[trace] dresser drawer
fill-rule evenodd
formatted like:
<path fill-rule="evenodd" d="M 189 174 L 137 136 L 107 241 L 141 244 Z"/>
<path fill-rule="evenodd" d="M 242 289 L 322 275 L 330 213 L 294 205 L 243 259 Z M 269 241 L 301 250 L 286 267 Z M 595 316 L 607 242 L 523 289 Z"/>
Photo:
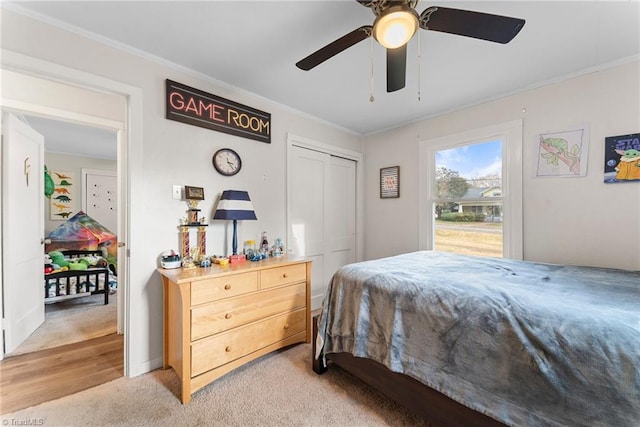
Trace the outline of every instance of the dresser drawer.
<path fill-rule="evenodd" d="M 306 264 L 295 264 L 281 267 L 267 269 L 260 271 L 260 275 L 261 289 L 273 287 L 304 281 L 306 280 Z"/>
<path fill-rule="evenodd" d="M 303 307 L 306 303 L 306 283 L 300 283 L 295 285 L 288 286 L 257 293 L 253 293 L 219 301 L 214 303 L 198 306 L 191 311 L 191 339 L 195 340 L 270 316 Z"/>
<path fill-rule="evenodd" d="M 192 306 L 234 296 L 257 290 L 257 271 L 224 276 L 193 282 L 191 286 L 191 304 Z"/>
<path fill-rule="evenodd" d="M 306 309 L 301 309 L 287 313 L 258 322 L 243 326 L 233 330 L 209 337 L 192 344 L 191 349 L 191 376 L 194 377 L 205 372 L 282 340 L 305 330 L 306 326 L 306 321 L 305 317 Z"/>

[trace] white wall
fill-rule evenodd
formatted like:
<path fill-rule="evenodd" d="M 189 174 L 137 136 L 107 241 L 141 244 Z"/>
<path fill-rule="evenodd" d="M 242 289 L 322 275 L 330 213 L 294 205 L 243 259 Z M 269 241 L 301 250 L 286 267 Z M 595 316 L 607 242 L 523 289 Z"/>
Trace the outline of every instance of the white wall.
<path fill-rule="evenodd" d="M 131 272 L 130 293 L 132 302 L 131 319 L 133 340 L 131 371 L 134 375 L 160 366 L 162 354 L 162 289 L 156 262 L 161 252 L 169 248 L 179 249 L 178 220 L 185 215 L 186 203 L 171 199 L 173 184 L 199 186 L 205 188 L 205 201 L 199 205 L 203 214 L 211 217 L 216 199 L 224 189 L 243 189 L 249 191 L 259 220 L 239 222 L 239 241 L 257 237 L 266 230 L 271 238 L 284 237 L 286 228 L 285 206 L 286 134 L 291 133 L 358 152 L 362 152 L 361 137 L 345 131 L 258 97 L 173 66 L 133 55 L 3 9 L 1 13 L 2 48 L 121 82 L 141 89 L 143 96 L 143 140 L 141 149 L 143 161 L 141 165 L 133 165 L 132 184 L 141 189 L 141 196 L 131 202 L 130 208 L 135 210 L 135 218 L 129 226 L 145 239 L 131 243 Z M 266 144 L 176 122 L 165 119 L 164 83 L 168 78 L 267 112 L 271 113 L 271 144 Z M 243 170 L 234 177 L 221 177 L 212 167 L 211 158 L 216 149 L 229 146 L 243 157 Z M 230 252 L 231 224 L 216 221 L 210 223 L 207 233 L 208 254 Z"/>
<path fill-rule="evenodd" d="M 523 122 L 523 207 L 524 259 L 534 261 L 631 269 L 640 270 L 640 183 L 603 184 L 604 137 L 640 132 L 640 67 L 637 61 L 550 85 L 441 116 L 365 137 L 365 259 L 373 259 L 418 249 L 418 141 L 444 136 L 522 118 Z M 590 140 L 587 176 L 579 178 L 535 178 L 538 133 L 565 130 L 584 123 L 590 124 Z M 397 199 L 380 199 L 378 195 L 379 168 L 394 165 L 401 166 L 401 197 Z"/>
<path fill-rule="evenodd" d="M 82 209 L 81 188 L 82 168 L 88 169 L 116 171 L 117 162 L 112 160 L 91 158 L 57 153 L 45 152 L 45 163 L 50 171 L 58 171 L 73 172 L 75 175 L 75 181 L 77 184 L 75 188 L 75 208 L 73 215 Z M 65 220 L 52 221 L 50 218 L 50 204 L 48 198 L 45 202 L 45 235 L 46 235 L 63 223 Z M 45 139 L 45 147 L 46 145 L 46 137 Z"/>

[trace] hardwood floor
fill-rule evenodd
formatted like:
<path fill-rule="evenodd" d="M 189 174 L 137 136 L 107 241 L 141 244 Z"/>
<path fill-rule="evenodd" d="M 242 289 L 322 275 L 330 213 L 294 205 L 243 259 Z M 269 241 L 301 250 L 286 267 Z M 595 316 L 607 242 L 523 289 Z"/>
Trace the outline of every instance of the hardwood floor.
<path fill-rule="evenodd" d="M 0 362 L 0 414 L 6 414 L 78 392 L 124 376 L 123 359 L 123 335 L 112 334 L 106 336 L 31 353 L 8 358 Z"/>

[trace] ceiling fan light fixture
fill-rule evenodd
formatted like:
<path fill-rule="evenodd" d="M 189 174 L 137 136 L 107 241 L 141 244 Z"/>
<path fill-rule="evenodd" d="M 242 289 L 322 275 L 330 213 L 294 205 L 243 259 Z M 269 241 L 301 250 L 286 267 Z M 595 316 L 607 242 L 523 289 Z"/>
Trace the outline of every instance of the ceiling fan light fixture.
<path fill-rule="evenodd" d="M 412 9 L 401 6 L 389 8 L 386 12 L 378 16 L 374 22 L 373 31 L 374 38 L 384 47 L 388 49 L 394 49 L 405 45 L 414 35 L 418 27 L 418 18 L 416 12 Z"/>

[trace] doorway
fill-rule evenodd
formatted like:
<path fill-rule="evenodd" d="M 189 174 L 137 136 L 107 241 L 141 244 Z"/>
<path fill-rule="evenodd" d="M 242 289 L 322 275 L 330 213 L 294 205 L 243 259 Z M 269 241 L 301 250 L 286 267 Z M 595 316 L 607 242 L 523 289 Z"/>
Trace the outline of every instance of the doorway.
<path fill-rule="evenodd" d="M 125 313 L 129 298 L 128 283 L 128 259 L 125 255 L 125 246 L 129 239 L 127 221 L 130 205 L 124 202 L 128 199 L 129 190 L 128 169 L 130 152 L 127 141 L 133 136 L 136 141 L 141 140 L 141 90 L 127 85 L 44 61 L 11 52 L 2 51 L 3 69 L 2 89 L 3 91 L 2 110 L 19 114 L 26 114 L 71 122 L 110 130 L 116 134 L 118 150 L 118 172 L 121 179 L 119 185 L 118 205 L 125 208 L 119 210 L 117 253 L 120 261 L 117 272 L 120 278 L 117 313 L 118 333 L 125 334 L 123 354 L 124 360 L 124 375 L 131 376 L 129 357 L 130 347 L 129 320 L 125 321 Z M 5 261 L 3 252 L 2 273 L 4 277 L 10 267 Z M 35 85 L 41 89 L 37 92 L 23 90 Z M 4 357 L 4 346 L 0 346 L 0 359 Z M 2 319 L 3 330 L 7 323 L 6 319 Z M 140 372 L 140 368 L 134 368 L 134 375 Z M 10 244 L 2 235 L 3 243 Z M 86 111 L 90 105 L 93 111 Z M 87 89 L 89 86 L 98 90 Z"/>
<path fill-rule="evenodd" d="M 112 230 L 117 230 L 117 204 L 115 198 L 117 171 L 117 136 L 114 131 L 58 120 L 22 114 L 19 118 L 32 129 L 44 137 L 44 163 L 50 175 L 57 179 L 56 175 L 64 176 L 69 185 L 52 194 L 49 199 L 39 196 L 44 202 L 44 237 L 56 230 L 56 238 L 60 238 L 60 232 L 78 224 L 75 220 L 81 219 L 84 226 L 69 236 L 83 238 L 92 233 L 102 234 L 102 226 L 115 235 Z M 80 296 L 68 295 L 44 299 L 44 322 L 14 350 L 6 353 L 6 358 L 93 339 L 117 332 L 118 283 L 117 272 L 117 259 L 110 256 L 108 260 L 111 267 L 108 275 L 101 276 L 99 286 L 109 293 L 109 304 L 105 304 L 102 294 Z M 87 198 L 84 173 L 88 170 L 109 177 L 112 181 L 108 191 L 111 195 L 108 208 L 103 211 L 97 209 L 101 203 L 97 200 L 90 201 L 91 212 L 87 212 Z M 51 246 L 46 238 L 43 252 L 47 253 L 65 248 L 64 243 Z M 106 254 L 104 258 L 88 257 L 83 259 L 96 263 L 107 259 Z M 53 285 L 44 291 L 51 297 L 56 292 Z M 62 294 L 75 291 L 63 288 Z M 86 242 L 86 249 L 95 242 Z M 90 224 L 95 224 L 97 228 L 92 229 Z M 84 221 L 90 219 L 89 225 Z"/>

